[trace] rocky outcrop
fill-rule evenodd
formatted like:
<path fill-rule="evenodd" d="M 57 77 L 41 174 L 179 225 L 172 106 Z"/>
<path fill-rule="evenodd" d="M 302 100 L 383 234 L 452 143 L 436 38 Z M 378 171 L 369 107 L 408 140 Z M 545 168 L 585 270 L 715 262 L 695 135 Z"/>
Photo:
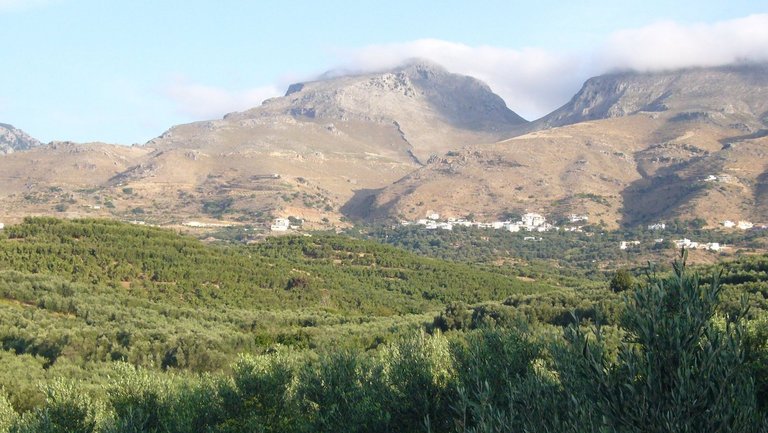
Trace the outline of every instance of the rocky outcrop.
<path fill-rule="evenodd" d="M 286 98 L 271 101 L 269 112 L 279 109 L 292 115 L 335 120 L 346 120 L 353 119 L 389 123 L 395 121 L 408 123 L 408 119 L 402 115 L 418 107 L 423 114 L 430 114 L 442 121 L 458 128 L 486 132 L 499 132 L 511 130 L 527 122 L 507 107 L 503 100 L 484 83 L 474 78 L 451 73 L 440 66 L 423 60 L 415 60 L 403 66 L 385 72 L 346 76 L 320 81 L 292 84 L 286 93 Z"/>
<path fill-rule="evenodd" d="M 41 145 L 41 143 L 21 130 L 16 128 L 11 125 L 0 123 L 0 155 L 8 154 L 16 151 L 27 150 L 33 147 Z"/>
<path fill-rule="evenodd" d="M 534 123 L 537 129 L 567 125 L 585 121 L 621 117 L 642 112 L 668 113 L 673 121 L 703 121 L 716 123 L 722 126 L 737 126 L 750 133 L 766 127 L 765 117 L 768 110 L 768 64 L 745 64 L 711 68 L 688 69 L 665 72 L 641 73 L 631 72 L 608 74 L 589 79 L 578 93 L 564 106 Z"/>

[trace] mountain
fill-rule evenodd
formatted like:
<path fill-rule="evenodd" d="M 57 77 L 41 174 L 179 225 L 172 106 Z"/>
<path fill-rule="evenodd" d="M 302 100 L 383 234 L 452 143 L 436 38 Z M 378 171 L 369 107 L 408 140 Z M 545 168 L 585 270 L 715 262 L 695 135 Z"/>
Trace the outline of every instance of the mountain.
<path fill-rule="evenodd" d="M 289 86 L 285 96 L 268 100 L 260 106 L 219 119 L 176 126 L 143 146 L 126 147 L 101 144 L 53 143 L 0 157 L 0 219 L 14 221 L 25 215 L 107 216 L 174 226 L 186 221 L 267 226 L 276 216 L 303 219 L 308 228 L 330 228 L 345 225 L 347 219 L 386 220 L 423 218 L 427 213 L 491 220 L 526 211 L 540 212 L 555 220 L 576 212 L 609 226 L 642 224 L 678 218 L 703 218 L 712 226 L 726 219 L 768 223 L 768 65 L 756 64 L 647 73 L 625 72 L 590 78 L 568 104 L 530 124 L 515 114 L 483 83 L 421 60 L 394 69 L 375 73 L 334 76 Z"/>
<path fill-rule="evenodd" d="M 230 114 L 219 120 L 176 126 L 146 145 L 155 149 L 134 167 L 114 178 L 113 185 L 128 186 L 142 195 L 163 197 L 166 204 L 183 213 L 194 212 L 185 203 L 208 202 L 212 208 L 249 218 L 264 216 L 295 216 L 318 222 L 325 218 L 338 221 L 340 208 L 352 199 L 387 185 L 426 163 L 431 156 L 473 143 L 493 142 L 511 135 L 527 122 L 508 109 L 501 98 L 491 92 L 488 86 L 475 79 L 450 73 L 438 66 L 423 62 L 417 62 L 385 72 L 347 76 L 291 85 L 284 97 L 270 99 L 254 109 Z M 183 200 L 169 199 L 182 196 Z"/>
<path fill-rule="evenodd" d="M 586 121 L 619 117 L 642 113 L 674 113 L 679 121 L 690 120 L 715 123 L 721 126 L 734 127 L 748 133 L 765 128 L 768 123 L 768 64 L 744 64 L 710 68 L 700 68 L 650 73 L 624 72 L 604 75 L 587 80 L 580 91 L 564 106 L 534 123 L 537 128 L 556 127 Z"/>
<path fill-rule="evenodd" d="M 341 209 L 351 201 L 362 202 L 374 192 L 424 165 L 431 157 L 474 143 L 491 143 L 514 135 L 528 123 L 506 107 L 504 101 L 481 82 L 473 78 L 450 73 L 441 67 L 424 61 L 415 61 L 388 71 L 335 77 L 291 85 L 284 97 L 267 100 L 261 106 L 242 112 L 228 114 L 222 119 L 176 126 L 130 154 L 134 159 L 94 162 L 100 173 L 110 174 L 107 179 L 97 175 L 88 179 L 88 193 L 73 192 L 73 200 L 95 206 L 109 196 L 115 215 L 125 218 L 139 217 L 164 224 L 178 223 L 187 218 L 219 218 L 266 222 L 277 216 L 294 216 L 319 224 L 339 223 L 342 218 Z M 28 176 L 27 184 L 55 184 L 65 190 L 83 189 L 82 182 L 71 183 L 71 189 L 41 171 L 40 177 Z M 51 160 L 59 168 L 64 161 Z"/>
<path fill-rule="evenodd" d="M 494 219 L 510 213 L 537 211 L 558 218 L 572 213 L 587 214 L 593 222 L 603 221 L 610 226 L 621 224 L 632 225 L 674 218 L 705 218 L 711 226 L 727 218 L 766 222 L 768 206 L 768 65 L 740 65 L 726 67 L 693 69 L 656 73 L 629 73 L 611 74 L 590 79 L 568 104 L 530 125 L 531 132 L 490 145 L 466 147 L 432 159 L 430 163 L 379 192 L 369 200 L 368 206 L 355 209 L 357 217 L 415 219 L 432 212 L 458 217 L 472 214 L 481 219 Z"/>
<path fill-rule="evenodd" d="M 12 153 L 15 151 L 26 150 L 41 144 L 40 142 L 27 134 L 23 131 L 12 126 L 12 125 L 0 123 L 0 155 L 4 155 Z"/>

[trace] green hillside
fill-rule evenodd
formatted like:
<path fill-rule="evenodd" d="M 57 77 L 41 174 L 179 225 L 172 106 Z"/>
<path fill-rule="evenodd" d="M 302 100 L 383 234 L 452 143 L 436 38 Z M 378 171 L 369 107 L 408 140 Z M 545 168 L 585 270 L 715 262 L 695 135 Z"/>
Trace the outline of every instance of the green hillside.
<path fill-rule="evenodd" d="M 493 269 L 429 259 L 380 244 L 334 236 L 304 236 L 275 238 L 254 246 L 211 246 L 166 230 L 100 220 L 67 221 L 48 218 L 34 218 L 0 232 L 0 342 L 2 349 L 40 357 L 46 369 L 63 362 L 81 365 L 124 360 L 135 365 L 213 371 L 228 367 L 238 353 L 263 353 L 278 345 L 312 349 L 331 344 L 363 349 L 374 347 L 402 330 L 423 327 L 448 302 L 472 303 L 549 290 L 548 286 L 518 280 Z"/>
<path fill-rule="evenodd" d="M 757 432 L 768 404 L 768 302 L 768 256 L 748 256 L 691 273 L 678 266 L 674 273 L 634 270 L 586 275 L 540 264 L 471 264 L 430 258 L 371 241 L 325 234 L 271 238 L 251 246 L 208 244 L 167 230 L 110 221 L 33 218 L 0 232 L 0 366 L 0 432 L 135 432 L 484 431 L 632 431 L 640 419 L 669 422 L 685 431 L 709 431 L 717 425 Z M 667 418 L 681 405 L 693 412 L 716 409 L 715 416 Z M 646 379 L 652 376 L 668 382 L 663 387 Z"/>

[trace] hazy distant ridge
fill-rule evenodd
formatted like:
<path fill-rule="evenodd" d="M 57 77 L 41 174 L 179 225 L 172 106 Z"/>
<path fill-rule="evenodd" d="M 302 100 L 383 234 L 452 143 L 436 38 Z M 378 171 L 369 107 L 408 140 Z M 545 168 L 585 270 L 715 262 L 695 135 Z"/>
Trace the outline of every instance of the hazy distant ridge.
<path fill-rule="evenodd" d="M 8 124 L 0 123 L 0 154 L 7 154 L 22 150 L 27 150 L 41 144 L 38 140 L 30 136 L 22 130 L 18 129 L 13 126 Z"/>

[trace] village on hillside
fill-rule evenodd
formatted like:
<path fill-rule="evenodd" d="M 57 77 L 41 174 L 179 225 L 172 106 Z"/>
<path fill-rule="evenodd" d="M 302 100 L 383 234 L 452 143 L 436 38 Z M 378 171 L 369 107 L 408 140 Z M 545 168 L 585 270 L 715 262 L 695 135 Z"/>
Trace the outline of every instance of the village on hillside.
<path fill-rule="evenodd" d="M 539 213 L 529 212 L 522 215 L 519 221 L 508 221 L 478 222 L 460 218 L 448 218 L 442 221 L 438 213 L 429 213 L 425 218 L 414 221 L 400 221 L 401 226 L 408 226 L 413 225 L 422 226 L 424 230 L 451 230 L 455 227 L 470 227 L 518 232 L 524 231 L 533 232 L 542 232 L 562 230 L 566 231 L 583 232 L 583 225 L 578 224 L 588 222 L 588 215 L 570 214 L 566 220 L 572 225 L 564 227 L 559 227 L 547 222 L 546 218 Z M 687 238 L 671 240 L 677 248 L 700 249 L 718 252 L 730 247 L 718 242 L 698 242 Z M 764 225 L 757 225 L 751 222 L 742 220 L 737 222 L 726 220 L 720 225 L 726 229 L 755 230 L 767 230 L 768 226 Z M 619 249 L 626 250 L 639 246 L 641 242 L 637 240 L 622 240 L 619 244 Z M 661 222 L 647 225 L 647 231 L 660 231 L 666 229 L 666 223 Z M 655 238 L 654 243 L 663 243 L 665 238 Z M 537 240 L 539 239 L 530 235 L 526 240 Z"/>

